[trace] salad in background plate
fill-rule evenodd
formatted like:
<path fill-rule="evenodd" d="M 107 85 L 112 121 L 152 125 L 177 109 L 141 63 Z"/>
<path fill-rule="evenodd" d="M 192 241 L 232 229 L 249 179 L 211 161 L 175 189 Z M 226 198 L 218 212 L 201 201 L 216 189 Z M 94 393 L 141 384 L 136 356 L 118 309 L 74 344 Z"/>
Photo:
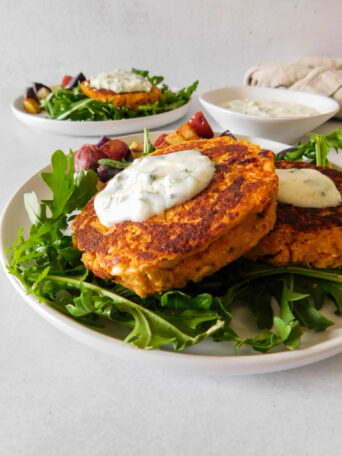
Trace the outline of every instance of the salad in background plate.
<path fill-rule="evenodd" d="M 41 83 L 33 83 L 32 87 L 26 89 L 23 101 L 25 111 L 30 114 L 37 114 L 44 111 L 49 119 L 81 121 L 99 121 L 129 119 L 159 114 L 179 108 L 189 102 L 191 95 L 197 89 L 198 81 L 183 89 L 174 92 L 167 84 L 163 83 L 164 77 L 160 76 L 150 76 L 148 71 L 142 71 L 133 68 L 131 72 L 120 70 L 115 70 L 109 73 L 100 73 L 87 80 L 82 72 L 74 77 L 68 75 L 64 76 L 61 84 L 51 88 Z"/>

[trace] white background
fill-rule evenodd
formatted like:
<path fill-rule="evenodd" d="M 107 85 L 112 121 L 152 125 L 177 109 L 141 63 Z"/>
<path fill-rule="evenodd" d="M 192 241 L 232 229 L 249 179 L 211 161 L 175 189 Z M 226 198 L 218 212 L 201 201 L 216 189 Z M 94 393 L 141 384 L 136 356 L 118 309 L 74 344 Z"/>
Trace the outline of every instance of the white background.
<path fill-rule="evenodd" d="M 201 89 L 241 84 L 244 72 L 253 65 L 265 61 L 288 62 L 300 57 L 314 55 L 339 56 L 342 40 L 342 2 L 338 0 L 145 0 L 1 0 L 0 28 L 1 51 L 0 84 L 5 87 L 9 84 L 25 86 L 38 79 L 50 83 L 60 80 L 64 74 L 75 74 L 82 71 L 88 76 L 100 71 L 108 71 L 117 67 L 129 69 L 133 66 L 166 76 L 167 80 L 174 85 L 183 86 L 197 79 L 201 81 Z"/>
<path fill-rule="evenodd" d="M 124 363 L 80 344 L 52 327 L 33 312 L 11 287 L 4 272 L 0 274 L 0 456 L 33 456 L 144 455 L 148 456 L 219 455 L 309 455 L 340 455 L 342 451 L 340 424 L 342 405 L 342 355 L 311 366 L 280 373 L 247 377 L 234 377 L 183 376 Z M 9 102 L 34 80 L 52 83 L 67 73 L 74 74 L 81 70 L 87 75 L 116 67 L 150 69 L 153 73 L 165 75 L 171 84 L 182 86 L 201 79 L 199 91 L 229 84 L 241 84 L 245 70 L 256 63 L 269 60 L 284 62 L 311 55 L 337 56 L 341 53 L 342 33 L 342 2 L 335 0 L 274 0 L 208 1 L 200 0 L 90 1 L 86 0 L 32 1 L 0 0 L 0 85 L 1 209 L 20 183 L 48 162 L 51 152 L 57 148 L 75 147 L 83 142 L 80 138 L 64 138 L 32 131 L 15 121 L 8 108 Z"/>

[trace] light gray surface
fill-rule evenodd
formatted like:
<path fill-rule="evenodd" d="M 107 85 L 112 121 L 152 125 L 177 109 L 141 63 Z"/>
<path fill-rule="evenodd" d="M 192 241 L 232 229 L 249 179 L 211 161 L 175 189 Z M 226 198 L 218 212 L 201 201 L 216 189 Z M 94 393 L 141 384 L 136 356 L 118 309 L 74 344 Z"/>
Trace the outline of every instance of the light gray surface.
<path fill-rule="evenodd" d="M 0 456 L 104 456 L 111 455 L 120 456 L 247 455 L 280 456 L 289 454 L 302 456 L 339 455 L 342 451 L 339 427 L 341 412 L 342 355 L 307 367 L 274 374 L 235 378 L 199 376 L 189 377 L 151 370 L 117 361 L 75 341 L 51 326 L 31 310 L 12 288 L 4 272 L 0 270 Z M 9 110 L 8 103 L 22 92 L 22 88 L 37 79 L 52 83 L 67 73 L 74 74 L 81 70 L 88 74 L 117 67 L 128 68 L 134 66 L 165 75 L 171 84 L 186 85 L 199 77 L 201 91 L 224 85 L 239 84 L 246 69 L 262 60 L 288 61 L 307 55 L 339 55 L 342 37 L 340 22 L 342 3 L 336 0 L 289 0 L 285 2 L 270 0 L 207 0 L 171 1 L 161 0 L 101 0 L 17 1 L 1 0 L 0 81 L 0 107 L 1 181 L 0 210 L 21 183 L 46 164 L 55 149 L 76 148 L 86 140 L 62 137 L 33 131 L 18 123 Z M 331 122 L 318 130 L 325 133 L 339 124 Z M 9 80 L 16 89 L 8 89 Z"/>

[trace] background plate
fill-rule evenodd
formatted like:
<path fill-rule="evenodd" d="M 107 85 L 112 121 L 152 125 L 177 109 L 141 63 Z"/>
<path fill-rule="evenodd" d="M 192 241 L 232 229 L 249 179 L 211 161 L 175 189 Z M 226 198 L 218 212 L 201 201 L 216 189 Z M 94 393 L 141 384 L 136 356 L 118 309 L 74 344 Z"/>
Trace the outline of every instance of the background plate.
<path fill-rule="evenodd" d="M 281 351 L 265 354 L 258 354 L 245 346 L 236 357 L 233 353 L 233 344 L 227 342 L 217 343 L 206 341 L 180 352 L 174 352 L 171 347 L 167 347 L 162 350 L 144 351 L 122 343 L 125 334 L 123 329 L 109 322 L 104 329 L 90 328 L 83 325 L 43 303 L 33 296 L 27 294 L 20 282 L 13 276 L 9 276 L 14 287 L 33 309 L 49 322 L 66 333 L 78 340 L 102 351 L 128 361 L 142 363 L 149 366 L 168 369 L 185 373 L 225 374 L 229 375 L 262 373 L 291 368 L 311 363 L 342 352 L 342 319 L 333 314 L 333 305 L 327 307 L 325 315 L 336 321 L 335 325 L 320 333 L 305 331 L 303 338 L 302 348 L 296 351 Z M 40 172 L 50 170 L 48 166 L 33 176 L 18 189 L 5 208 L 0 223 L 1 234 L 0 245 L 0 256 L 2 265 L 6 269 L 6 261 L 5 250 L 16 238 L 18 229 L 23 227 L 27 230 L 30 224 L 25 212 L 23 204 L 23 193 L 35 191 L 40 199 L 50 197 L 49 191 L 40 178 Z M 235 321 L 234 326 L 243 336 L 250 331 L 250 321 L 246 309 L 240 308 L 235 315 Z M 239 136 L 239 139 L 248 139 L 264 148 L 268 148 L 277 152 L 287 147 L 287 145 L 264 139 Z M 137 134 L 121 138 L 128 143 L 133 141 L 142 142 L 143 134 Z M 162 132 L 151 132 L 151 139 L 153 140 Z"/>
<path fill-rule="evenodd" d="M 187 103 L 179 108 L 167 112 L 145 117 L 129 119 L 101 121 L 78 121 L 64 120 L 48 119 L 44 111 L 39 114 L 30 114 L 25 111 L 23 103 L 23 96 L 19 96 L 11 105 L 12 112 L 19 120 L 30 127 L 52 133 L 73 136 L 91 136 L 114 135 L 120 135 L 134 132 L 141 131 L 145 128 L 152 129 L 160 127 L 176 121 L 183 117 L 188 111 L 190 106 L 191 100 Z"/>

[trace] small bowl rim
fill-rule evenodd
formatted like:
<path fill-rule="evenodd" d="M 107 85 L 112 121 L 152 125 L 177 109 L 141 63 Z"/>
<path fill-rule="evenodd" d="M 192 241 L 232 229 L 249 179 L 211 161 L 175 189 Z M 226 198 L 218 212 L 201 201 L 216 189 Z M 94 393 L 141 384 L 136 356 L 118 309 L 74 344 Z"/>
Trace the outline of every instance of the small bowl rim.
<path fill-rule="evenodd" d="M 308 92 L 290 90 L 283 88 L 271 88 L 247 86 L 226 86 L 220 88 L 209 90 L 199 95 L 200 102 L 207 103 L 223 112 L 238 117 L 236 118 L 248 119 L 256 121 L 275 122 L 290 120 L 294 121 L 309 119 L 315 119 L 320 117 L 329 115 L 333 113 L 331 117 L 339 111 L 340 107 L 337 101 L 330 97 L 325 95 Z M 281 93 L 283 94 L 291 92 L 291 94 L 298 94 L 310 97 L 323 99 L 327 102 L 331 102 L 332 105 L 335 105 L 335 108 L 324 112 L 320 112 L 316 115 L 302 116 L 279 116 L 275 117 L 267 116 L 261 116 L 241 113 L 230 110 L 204 98 L 206 96 L 214 92 L 217 92 L 231 89 L 244 89 L 257 91 L 261 90 L 271 93 Z"/>

